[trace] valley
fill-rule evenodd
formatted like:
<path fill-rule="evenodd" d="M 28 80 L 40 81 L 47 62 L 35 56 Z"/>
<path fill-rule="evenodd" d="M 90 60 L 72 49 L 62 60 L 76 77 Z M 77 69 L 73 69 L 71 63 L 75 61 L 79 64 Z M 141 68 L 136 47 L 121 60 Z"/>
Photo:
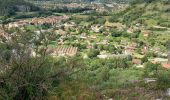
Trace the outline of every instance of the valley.
<path fill-rule="evenodd" d="M 33 6 L 26 7 L 22 4 L 19 6 L 27 10 L 19 10 L 12 13 L 0 13 L 0 85 L 0 99 L 14 99 L 30 100 L 34 99 L 61 100 L 59 99 L 68 100 L 129 100 L 154 100 L 158 99 L 163 100 L 168 100 L 170 97 L 168 94 L 170 86 L 170 20 L 170 1 L 166 0 L 132 1 L 118 1 L 113 2 L 112 0 L 105 1 L 74 1 L 64 2 L 52 0 L 48 1 L 38 1 L 30 0 L 26 2 Z M 36 8 L 36 10 L 28 10 L 31 7 Z M 7 87 L 11 88 L 11 92 Z M 23 90 L 25 94 L 21 94 Z"/>

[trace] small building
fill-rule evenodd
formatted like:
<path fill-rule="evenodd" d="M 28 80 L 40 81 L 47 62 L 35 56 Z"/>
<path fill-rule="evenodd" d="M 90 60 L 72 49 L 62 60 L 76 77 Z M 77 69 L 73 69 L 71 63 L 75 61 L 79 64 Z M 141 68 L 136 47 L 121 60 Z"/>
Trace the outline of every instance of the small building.
<path fill-rule="evenodd" d="M 170 64 L 166 63 L 164 63 L 161 65 L 165 68 L 170 69 Z"/>
<path fill-rule="evenodd" d="M 149 49 L 148 46 L 144 46 L 141 51 L 142 51 L 142 54 L 146 54 L 147 53 Z"/>
<path fill-rule="evenodd" d="M 150 31 L 144 31 L 142 32 L 144 37 L 149 37 L 151 33 Z"/>
<path fill-rule="evenodd" d="M 134 59 L 133 58 L 132 63 L 136 65 L 141 65 L 142 63 L 143 62 L 139 59 Z"/>
<path fill-rule="evenodd" d="M 11 38 L 10 34 L 9 34 L 5 32 L 0 30 L 0 41 L 1 39 L 10 40 Z"/>

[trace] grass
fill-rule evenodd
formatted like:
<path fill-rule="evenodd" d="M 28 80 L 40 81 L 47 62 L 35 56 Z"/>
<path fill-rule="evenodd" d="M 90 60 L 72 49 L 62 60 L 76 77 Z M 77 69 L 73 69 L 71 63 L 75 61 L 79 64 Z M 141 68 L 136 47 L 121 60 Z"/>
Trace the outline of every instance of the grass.
<path fill-rule="evenodd" d="M 73 17 L 75 17 L 79 19 L 85 19 L 89 17 L 89 15 L 83 15 L 77 14 Z"/>
<path fill-rule="evenodd" d="M 143 58 L 145 56 L 137 53 L 134 53 L 134 55 L 132 55 L 136 58 Z"/>
<path fill-rule="evenodd" d="M 37 26 L 30 25 L 25 27 L 27 30 L 34 31 L 39 30 L 35 27 Z"/>

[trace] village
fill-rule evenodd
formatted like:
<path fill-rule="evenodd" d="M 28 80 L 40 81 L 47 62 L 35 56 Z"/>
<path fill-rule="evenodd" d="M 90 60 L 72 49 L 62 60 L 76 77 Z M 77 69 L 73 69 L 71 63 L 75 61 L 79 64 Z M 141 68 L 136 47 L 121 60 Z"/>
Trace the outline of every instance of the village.
<path fill-rule="evenodd" d="M 4 38 L 5 39 L 10 41 L 10 35 L 13 35 L 7 33 L 3 31 L 2 27 L 9 30 L 17 28 L 24 30 L 25 28 L 35 32 L 36 34 L 40 34 L 42 32 L 47 32 L 54 33 L 56 38 L 52 40 L 51 41 L 50 39 L 51 43 L 49 46 L 49 51 L 51 55 L 56 57 L 59 56 L 74 56 L 79 53 L 85 58 L 88 58 L 88 54 L 89 50 L 94 49 L 95 49 L 99 50 L 99 54 L 95 57 L 102 59 L 108 59 L 118 57 L 126 57 L 131 56 L 133 65 L 137 67 L 143 67 L 144 61 L 141 60 L 147 55 L 152 54 L 157 55 L 159 56 L 155 57 L 146 58 L 153 63 L 161 63 L 163 67 L 168 68 L 170 68 L 170 64 L 167 58 L 168 54 L 157 47 L 150 47 L 147 43 L 143 43 L 142 47 L 141 45 L 140 47 L 140 42 L 136 42 L 131 40 L 132 36 L 140 30 L 140 37 L 142 37 L 145 39 L 149 38 L 153 33 L 149 30 L 145 30 L 144 27 L 139 24 L 136 24 L 135 26 L 128 28 L 126 26 L 119 23 L 117 24 L 94 24 L 90 26 L 83 25 L 77 24 L 73 20 L 69 18 L 73 16 L 64 15 L 62 16 L 53 16 L 38 18 L 34 18 L 22 20 L 15 21 L 5 25 L 1 25 L 1 32 L 0 36 Z M 38 27 L 44 25 L 45 29 L 39 29 Z M 106 23 L 110 23 L 107 20 Z M 118 25 L 120 26 L 115 26 Z M 123 34 L 125 35 L 120 35 Z"/>
<path fill-rule="evenodd" d="M 0 100 L 83 100 L 170 100 L 170 17 L 170 4 L 169 0 L 84 0 L 11 0 L 0 0 L 0 73 Z"/>

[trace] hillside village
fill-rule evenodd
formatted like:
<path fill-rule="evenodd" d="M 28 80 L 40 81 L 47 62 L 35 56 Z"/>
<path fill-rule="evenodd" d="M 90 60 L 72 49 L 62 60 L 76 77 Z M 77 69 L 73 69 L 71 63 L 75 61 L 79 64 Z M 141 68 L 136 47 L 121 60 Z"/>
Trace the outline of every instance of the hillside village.
<path fill-rule="evenodd" d="M 115 25 L 109 25 L 111 26 L 105 25 L 95 24 L 90 27 L 89 29 L 82 25 L 77 25 L 74 21 L 70 20 L 69 22 L 69 16 L 66 15 L 62 16 L 50 16 L 46 18 L 35 18 L 23 20 L 21 20 L 9 23 L 10 24 L 5 25 L 5 28 L 9 29 L 16 28 L 27 27 L 35 25 L 36 26 L 47 25 L 52 26 L 54 26 L 49 29 L 43 30 L 40 31 L 43 32 L 55 32 L 56 35 L 60 35 L 58 39 L 54 41 L 50 41 L 54 43 L 56 42 L 56 46 L 57 45 L 65 46 L 64 45 L 72 46 L 80 49 L 82 53 L 81 46 L 82 45 L 86 46 L 82 48 L 87 49 L 94 49 L 97 47 L 106 45 L 106 46 L 113 42 L 108 38 L 110 38 L 112 34 L 111 35 L 112 28 L 115 28 L 119 30 L 125 30 L 126 34 L 132 34 L 138 30 L 141 30 L 141 34 L 142 34 L 144 38 L 150 38 L 148 37 L 153 35 L 151 35 L 151 31 L 147 30 L 144 29 L 143 26 L 137 25 L 130 28 L 129 27 L 126 31 L 126 26 L 122 26 L 122 28 Z M 135 65 L 139 65 L 143 64 L 141 60 L 140 60 L 143 56 L 149 52 L 154 52 L 158 54 L 160 55 L 158 56 L 166 57 L 167 55 L 168 54 L 162 51 L 158 48 L 153 48 L 146 44 L 141 48 L 141 53 L 139 58 L 136 54 L 139 46 L 139 44 L 132 41 L 126 40 L 120 40 L 122 41 L 118 42 L 120 44 L 116 44 L 112 45 L 114 47 L 115 51 L 100 50 L 100 55 L 97 56 L 100 58 L 105 58 L 115 57 L 114 55 L 118 56 L 118 55 L 122 56 L 123 55 L 125 56 L 130 55 L 134 58 L 132 60 Z M 162 65 L 167 67 L 169 65 L 166 65 L 167 62 L 168 61 L 162 58 L 162 60 L 155 60 L 159 58 L 153 58 L 155 59 L 150 59 L 152 62 L 157 63 L 162 63 Z M 7 38 L 5 39 L 10 38 L 10 34 L 9 36 L 8 33 L 1 31 L 1 36 Z M 62 54 L 54 53 L 52 54 L 55 55 L 64 55 L 65 51 L 61 51 L 66 49 L 63 49 L 59 51 Z M 75 55 L 77 51 L 76 49 L 73 54 L 69 54 L 71 55 Z M 64 24 L 59 24 L 60 22 L 65 20 Z M 116 49 L 120 49 L 120 52 L 116 52 L 115 53 Z M 155 26 L 153 27 L 155 28 L 159 28 L 161 27 Z M 39 32 L 38 28 L 37 30 L 36 28 L 35 32 Z M 101 30 L 107 30 L 103 32 Z M 84 29 L 83 31 L 80 29 Z M 100 40 L 98 39 L 101 38 Z M 78 46 L 75 45 L 80 45 Z"/>
<path fill-rule="evenodd" d="M 3 84 L 8 85 L 4 82 L 9 80 L 1 79 L 1 76 L 12 78 L 6 73 L 19 73 L 19 77 L 15 74 L 13 80 L 17 80 L 16 83 L 12 81 L 13 84 L 11 86 L 15 85 L 18 89 L 13 88 L 13 90 L 21 92 L 17 84 L 24 85 L 33 80 L 38 83 L 35 87 L 29 86 L 31 91 L 35 94 L 34 88 L 39 92 L 38 88 L 43 88 L 42 91 L 50 90 L 46 96 L 52 100 L 64 99 L 69 100 L 71 96 L 76 100 L 113 100 L 116 98 L 124 100 L 128 99 L 137 100 L 145 99 L 146 100 L 169 100 L 170 96 L 170 77 L 169 79 L 170 71 L 170 20 L 168 16 L 169 14 L 169 1 L 160 1 L 154 0 L 149 3 L 144 2 L 133 2 L 132 4 L 118 3 L 105 3 L 97 2 L 79 3 L 75 2 L 71 3 L 59 3 L 55 1 L 28 1 L 38 7 L 41 7 L 41 11 L 29 12 L 16 12 L 16 15 L 12 15 L 9 17 L 0 16 L 1 23 L 0 24 L 0 95 L 4 88 Z M 15 98 L 16 94 L 11 92 L 11 97 Z M 29 78 L 24 81 L 24 80 L 28 73 Z M 15 68 L 21 69 L 20 70 L 15 72 Z M 30 100 L 34 100 L 30 95 Z M 33 78 L 30 76 L 36 74 Z M 42 83 L 47 80 L 47 83 Z M 10 70 L 14 67 L 13 71 Z M 22 82 L 19 81 L 23 78 Z M 22 98 L 22 95 L 18 96 Z"/>

